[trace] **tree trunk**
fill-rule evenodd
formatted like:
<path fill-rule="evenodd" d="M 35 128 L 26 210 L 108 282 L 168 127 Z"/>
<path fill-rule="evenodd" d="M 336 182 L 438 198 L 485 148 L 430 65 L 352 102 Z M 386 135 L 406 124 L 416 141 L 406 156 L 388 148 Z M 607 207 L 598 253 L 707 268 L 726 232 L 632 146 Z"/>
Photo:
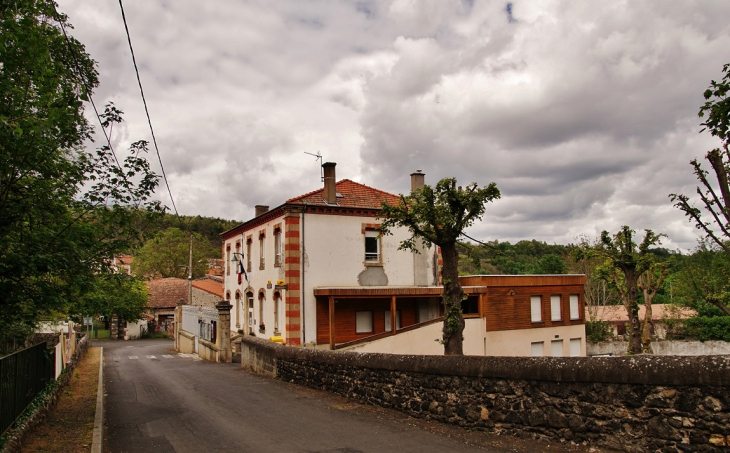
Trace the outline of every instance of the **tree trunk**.
<path fill-rule="evenodd" d="M 442 301 L 444 305 L 444 320 L 442 341 L 444 345 L 444 355 L 463 355 L 463 332 L 465 325 L 461 309 L 461 304 L 463 295 L 463 291 L 458 281 L 458 252 L 455 244 L 441 245 L 441 250 L 443 261 L 442 276 L 444 289 L 442 297 Z"/>
<path fill-rule="evenodd" d="M 651 304 L 654 296 L 656 293 L 646 288 L 643 290 L 646 312 L 642 327 L 642 353 L 654 354 L 651 346 L 652 336 L 653 321 Z"/>
<path fill-rule="evenodd" d="M 626 280 L 626 296 L 624 300 L 624 304 L 628 315 L 629 321 L 628 332 L 629 336 L 627 354 L 640 354 L 642 351 L 642 335 L 641 324 L 638 312 L 639 308 L 637 298 L 637 287 L 638 277 L 635 271 L 626 271 L 624 275 Z"/>

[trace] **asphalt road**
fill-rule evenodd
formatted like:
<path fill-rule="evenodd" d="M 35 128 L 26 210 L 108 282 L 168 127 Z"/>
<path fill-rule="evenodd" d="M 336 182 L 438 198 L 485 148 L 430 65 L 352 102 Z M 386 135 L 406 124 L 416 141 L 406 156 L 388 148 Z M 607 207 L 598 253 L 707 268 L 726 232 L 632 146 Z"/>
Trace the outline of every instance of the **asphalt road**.
<path fill-rule="evenodd" d="M 104 378 L 106 393 L 106 430 L 105 451 L 113 453 L 140 452 L 150 453 L 183 452 L 296 452 L 319 453 L 398 452 L 402 453 L 496 451 L 565 451 L 541 444 L 523 445 L 518 449 L 499 440 L 490 440 L 483 432 L 467 435 L 466 431 L 418 421 L 399 413 L 360 405 L 335 396 L 247 373 L 240 369 L 240 364 L 216 364 L 174 353 L 171 340 L 139 340 L 135 341 L 94 341 L 94 346 L 104 346 Z M 480 439 L 476 446 L 470 439 Z"/>

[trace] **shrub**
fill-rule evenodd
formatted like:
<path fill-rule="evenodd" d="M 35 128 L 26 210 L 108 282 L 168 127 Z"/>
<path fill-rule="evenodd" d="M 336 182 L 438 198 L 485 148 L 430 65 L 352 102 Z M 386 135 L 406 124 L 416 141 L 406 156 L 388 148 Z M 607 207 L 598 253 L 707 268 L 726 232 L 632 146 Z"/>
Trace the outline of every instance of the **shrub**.
<path fill-rule="evenodd" d="M 730 341 L 730 316 L 723 316 L 721 317 L 697 317 L 688 319 L 684 321 L 684 329 L 687 334 L 697 338 L 702 342 L 710 340 Z"/>
<path fill-rule="evenodd" d="M 612 330 L 611 325 L 603 321 L 587 321 L 585 326 L 586 330 L 586 334 L 588 341 L 594 342 L 598 342 L 607 341 L 612 335 Z"/>

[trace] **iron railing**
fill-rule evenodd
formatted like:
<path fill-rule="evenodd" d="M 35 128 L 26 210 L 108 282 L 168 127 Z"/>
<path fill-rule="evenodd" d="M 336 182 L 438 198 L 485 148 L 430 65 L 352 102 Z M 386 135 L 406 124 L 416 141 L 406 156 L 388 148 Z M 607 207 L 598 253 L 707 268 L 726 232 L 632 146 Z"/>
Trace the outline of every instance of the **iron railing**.
<path fill-rule="evenodd" d="M 54 378 L 55 358 L 55 349 L 46 349 L 46 343 L 44 342 L 16 352 L 0 359 L 0 435 L 5 433 L 36 397 Z"/>

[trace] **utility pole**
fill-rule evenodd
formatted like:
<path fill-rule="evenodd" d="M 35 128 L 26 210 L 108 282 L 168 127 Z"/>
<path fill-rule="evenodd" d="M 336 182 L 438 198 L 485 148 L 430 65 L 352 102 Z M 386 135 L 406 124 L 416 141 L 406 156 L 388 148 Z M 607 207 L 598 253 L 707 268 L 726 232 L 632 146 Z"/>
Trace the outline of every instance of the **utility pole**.
<path fill-rule="evenodd" d="M 188 305 L 192 305 L 193 301 L 192 300 L 192 294 L 193 266 L 192 250 L 193 248 L 193 234 L 191 234 L 190 237 L 189 255 L 188 278 L 188 297 L 189 295 L 188 301 Z"/>

